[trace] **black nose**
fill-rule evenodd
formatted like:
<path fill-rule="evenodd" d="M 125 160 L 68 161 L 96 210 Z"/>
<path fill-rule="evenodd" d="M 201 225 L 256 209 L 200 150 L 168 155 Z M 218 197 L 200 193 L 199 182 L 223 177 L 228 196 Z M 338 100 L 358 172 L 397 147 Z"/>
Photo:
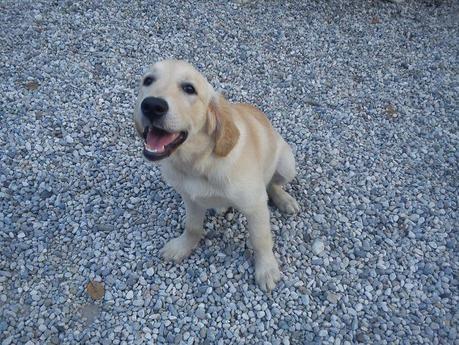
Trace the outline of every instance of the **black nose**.
<path fill-rule="evenodd" d="M 168 110 L 168 105 L 166 101 L 164 99 L 155 97 L 147 97 L 142 101 L 141 106 L 142 113 L 150 120 L 154 120 L 166 114 Z"/>

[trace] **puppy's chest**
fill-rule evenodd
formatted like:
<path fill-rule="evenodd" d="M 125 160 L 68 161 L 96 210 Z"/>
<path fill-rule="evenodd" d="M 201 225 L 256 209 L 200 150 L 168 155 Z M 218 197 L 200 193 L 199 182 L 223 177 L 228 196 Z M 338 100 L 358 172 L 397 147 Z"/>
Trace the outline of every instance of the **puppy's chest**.
<path fill-rule="evenodd" d="M 167 182 L 175 188 L 180 194 L 184 194 L 204 207 L 208 208 L 217 207 L 223 207 L 230 206 L 231 203 L 224 189 L 217 185 L 212 183 L 207 179 L 203 177 L 184 174 L 180 172 L 167 170 L 168 171 L 162 171 Z"/>

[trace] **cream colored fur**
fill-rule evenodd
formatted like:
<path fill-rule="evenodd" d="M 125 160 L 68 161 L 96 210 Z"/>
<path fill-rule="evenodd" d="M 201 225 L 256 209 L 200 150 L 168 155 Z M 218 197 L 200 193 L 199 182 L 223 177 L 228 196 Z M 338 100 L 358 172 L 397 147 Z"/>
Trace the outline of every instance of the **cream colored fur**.
<path fill-rule="evenodd" d="M 153 96 L 165 99 L 169 106 L 169 111 L 161 122 L 162 127 L 169 131 L 188 131 L 188 139 L 169 156 L 159 162 L 164 179 L 179 192 L 183 198 L 186 210 L 185 230 L 181 236 L 168 242 L 161 252 L 164 258 L 178 262 L 189 256 L 204 235 L 203 224 L 206 209 L 233 207 L 247 216 L 249 236 L 254 250 L 255 262 L 255 279 L 263 290 L 272 290 L 280 277 L 280 271 L 273 252 L 273 243 L 270 227 L 270 216 L 267 204 L 268 195 L 280 210 L 289 213 L 299 212 L 299 205 L 281 186 L 291 181 L 295 175 L 295 161 L 290 147 L 273 128 L 264 114 L 252 105 L 231 103 L 215 91 L 205 78 L 190 65 L 182 61 L 168 60 L 155 64 L 147 74 L 155 77 L 155 81 L 150 87 L 141 86 L 135 111 L 135 125 L 140 135 L 148 124 L 140 109 L 140 104 L 145 97 Z M 180 83 L 185 81 L 191 83 L 197 91 L 197 95 L 189 95 L 180 90 Z"/>

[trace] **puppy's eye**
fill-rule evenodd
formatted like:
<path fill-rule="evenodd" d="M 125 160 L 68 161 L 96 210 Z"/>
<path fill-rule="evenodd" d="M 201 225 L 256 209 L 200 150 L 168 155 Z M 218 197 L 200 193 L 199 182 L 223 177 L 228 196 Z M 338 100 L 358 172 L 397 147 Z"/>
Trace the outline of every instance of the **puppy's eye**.
<path fill-rule="evenodd" d="M 148 86 L 152 84 L 155 80 L 154 77 L 149 76 L 147 77 L 143 80 L 143 84 L 144 86 Z"/>
<path fill-rule="evenodd" d="M 181 85 L 183 91 L 188 94 L 197 94 L 197 93 L 193 85 L 189 83 L 185 83 Z"/>

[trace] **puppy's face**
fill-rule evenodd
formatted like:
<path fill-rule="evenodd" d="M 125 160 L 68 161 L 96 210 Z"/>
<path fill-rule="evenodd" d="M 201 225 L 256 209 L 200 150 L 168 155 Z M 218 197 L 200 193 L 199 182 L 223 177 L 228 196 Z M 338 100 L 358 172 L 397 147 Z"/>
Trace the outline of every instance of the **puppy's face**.
<path fill-rule="evenodd" d="M 213 88 L 202 75 L 186 62 L 174 60 L 168 60 L 159 62 L 152 66 L 142 79 L 134 113 L 135 126 L 140 136 L 145 140 L 143 154 L 150 160 L 156 161 L 167 157 L 171 154 L 181 145 L 186 145 L 187 138 L 199 132 L 206 125 L 206 118 L 210 100 L 214 92 Z"/>

